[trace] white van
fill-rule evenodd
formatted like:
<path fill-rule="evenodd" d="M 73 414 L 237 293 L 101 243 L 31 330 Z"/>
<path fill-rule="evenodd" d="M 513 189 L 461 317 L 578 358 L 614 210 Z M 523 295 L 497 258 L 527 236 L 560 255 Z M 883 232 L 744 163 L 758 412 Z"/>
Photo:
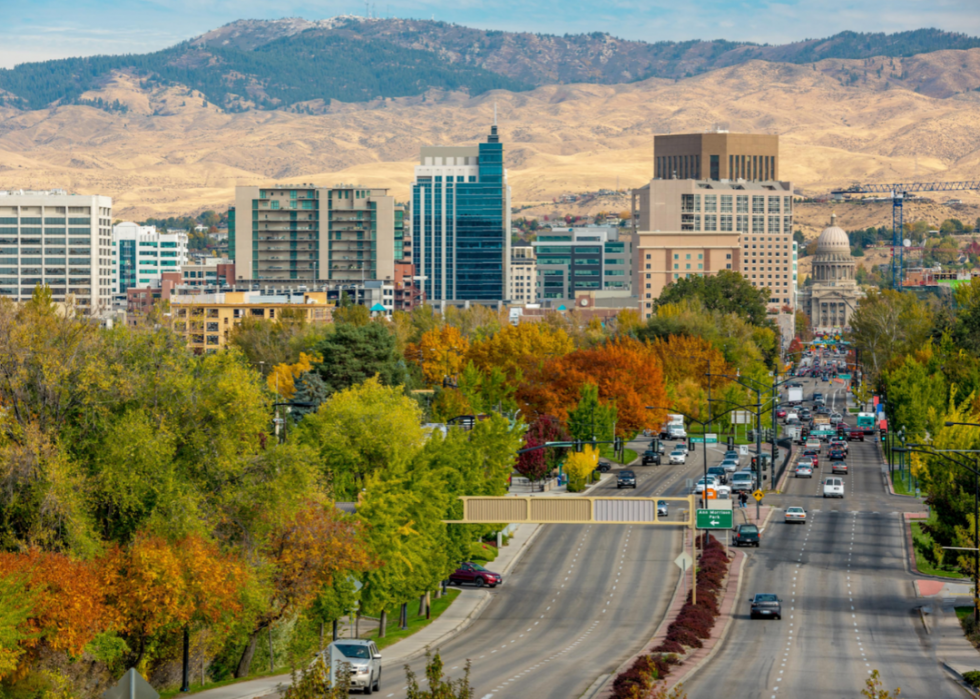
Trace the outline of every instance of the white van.
<path fill-rule="evenodd" d="M 823 483 L 823 498 L 834 497 L 844 498 L 844 482 L 842 478 L 836 477 L 827 477 Z"/>

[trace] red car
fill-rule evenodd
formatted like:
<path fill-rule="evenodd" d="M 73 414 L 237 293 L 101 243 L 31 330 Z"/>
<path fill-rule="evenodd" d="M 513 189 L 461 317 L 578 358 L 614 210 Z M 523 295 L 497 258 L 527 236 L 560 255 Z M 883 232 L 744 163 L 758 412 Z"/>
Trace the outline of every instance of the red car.
<path fill-rule="evenodd" d="M 852 428 L 848 433 L 847 439 L 850 441 L 858 440 L 864 442 L 864 434 L 863 429 L 859 428 Z"/>
<path fill-rule="evenodd" d="M 781 419 L 786 417 L 787 413 L 788 412 L 784 409 L 778 409 L 776 413 L 777 418 Z"/>
<path fill-rule="evenodd" d="M 478 587 L 488 586 L 492 588 L 502 583 L 502 575 L 491 572 L 479 565 L 471 562 L 465 562 L 455 571 L 449 577 L 450 584 L 458 584 L 469 583 L 474 584 Z"/>

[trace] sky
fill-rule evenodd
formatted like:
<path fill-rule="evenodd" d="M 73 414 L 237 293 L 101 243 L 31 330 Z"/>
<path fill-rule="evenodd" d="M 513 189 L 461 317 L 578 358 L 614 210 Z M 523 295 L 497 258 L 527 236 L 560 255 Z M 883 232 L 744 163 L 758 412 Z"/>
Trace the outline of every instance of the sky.
<path fill-rule="evenodd" d="M 778 44 L 809 38 L 822 38 L 842 31 L 893 32 L 932 27 L 980 36 L 980 0 L 801 0 L 617 0 L 379 0 L 368 10 L 379 17 L 430 18 L 479 28 L 559 34 L 603 31 L 622 38 L 648 41 L 702 39 L 723 39 Z M 146 53 L 172 45 L 238 19 L 274 19 L 285 17 L 321 19 L 343 14 L 366 15 L 366 4 L 357 0 L 302 0 L 298 2 L 270 2 L 263 0 L 9 0 L 0 0 L 0 68 L 9 68 L 19 63 L 93 54 Z"/>

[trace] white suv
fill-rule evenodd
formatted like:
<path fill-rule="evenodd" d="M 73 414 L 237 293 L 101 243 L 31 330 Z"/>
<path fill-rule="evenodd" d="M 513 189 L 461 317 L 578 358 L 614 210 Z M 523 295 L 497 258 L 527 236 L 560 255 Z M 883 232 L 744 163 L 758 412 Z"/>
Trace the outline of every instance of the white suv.
<path fill-rule="evenodd" d="M 341 661 L 349 664 L 351 673 L 351 689 L 362 689 L 364 694 L 380 691 L 381 665 L 382 656 L 373 641 L 355 639 L 343 639 L 331 643 L 321 656 L 329 668 L 331 654 Z"/>
<path fill-rule="evenodd" d="M 844 498 L 844 482 L 842 478 L 836 477 L 829 477 L 823 481 L 823 498 L 834 497 Z"/>

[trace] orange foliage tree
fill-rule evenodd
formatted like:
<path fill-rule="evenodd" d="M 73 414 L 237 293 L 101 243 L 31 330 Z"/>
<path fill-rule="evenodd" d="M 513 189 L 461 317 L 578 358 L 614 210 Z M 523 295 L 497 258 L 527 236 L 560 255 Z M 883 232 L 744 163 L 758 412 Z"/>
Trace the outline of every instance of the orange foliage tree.
<path fill-rule="evenodd" d="M 513 326 L 508 324 L 492 337 L 471 346 L 467 356 L 477 367 L 488 372 L 497 366 L 512 380 L 540 368 L 542 364 L 552 359 L 564 356 L 573 351 L 574 347 L 573 341 L 564 330 L 545 323 L 536 323 L 526 322 Z"/>
<path fill-rule="evenodd" d="M 629 338 L 621 338 L 596 348 L 580 350 L 549 360 L 521 386 L 517 396 L 528 411 L 533 415 L 553 414 L 567 421 L 568 414 L 577 404 L 581 385 L 592 382 L 598 386 L 600 403 L 614 402 L 617 409 L 617 434 L 630 435 L 644 428 L 659 428 L 666 411 L 647 410 L 646 406 L 665 406 L 666 396 L 663 372 L 659 358 L 648 345 Z"/>
<path fill-rule="evenodd" d="M 240 677 L 248 674 L 259 632 L 285 616 L 301 609 L 311 602 L 324 586 L 329 586 L 336 575 L 351 571 L 365 571 L 376 565 L 360 531 L 360 523 L 346 516 L 331 504 L 309 502 L 276 528 L 261 552 L 266 599 L 262 606 L 264 612 L 260 615 L 239 663 L 235 676 Z"/>
<path fill-rule="evenodd" d="M 19 645 L 21 663 L 30 662 L 36 650 L 42 646 L 58 651 L 66 651 L 75 656 L 80 655 L 83 649 L 99 632 L 103 631 L 109 619 L 102 585 L 96 564 L 73 560 L 62 554 L 33 549 L 22 553 L 0 553 L 0 576 L 8 580 L 19 580 L 28 596 L 30 607 Z"/>
<path fill-rule="evenodd" d="M 141 661 L 148 639 L 159 632 L 176 631 L 192 621 L 216 622 L 241 610 L 241 593 L 247 581 L 247 572 L 242 562 L 232 556 L 222 554 L 216 545 L 194 535 L 172 542 L 158 536 L 142 534 L 128 548 L 113 547 L 103 561 L 106 596 L 113 616 L 113 625 L 135 642 L 136 651 L 135 666 Z"/>
<path fill-rule="evenodd" d="M 445 376 L 457 376 L 462 370 L 463 360 L 470 346 L 469 340 L 456 326 L 445 325 L 431 329 L 423 333 L 418 343 L 407 345 L 405 353 L 407 360 L 421 364 L 423 374 L 429 383 L 440 383 Z"/>

